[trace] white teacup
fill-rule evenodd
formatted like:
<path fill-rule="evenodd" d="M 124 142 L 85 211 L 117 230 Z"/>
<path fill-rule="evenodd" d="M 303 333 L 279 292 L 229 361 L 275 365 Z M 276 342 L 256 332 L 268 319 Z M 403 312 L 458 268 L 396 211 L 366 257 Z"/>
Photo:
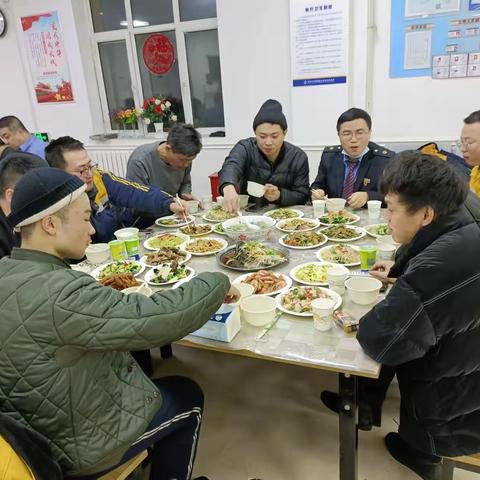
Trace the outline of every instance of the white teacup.
<path fill-rule="evenodd" d="M 263 197 L 265 193 L 265 186 L 256 182 L 248 181 L 247 184 L 247 191 L 249 195 L 259 198 Z"/>

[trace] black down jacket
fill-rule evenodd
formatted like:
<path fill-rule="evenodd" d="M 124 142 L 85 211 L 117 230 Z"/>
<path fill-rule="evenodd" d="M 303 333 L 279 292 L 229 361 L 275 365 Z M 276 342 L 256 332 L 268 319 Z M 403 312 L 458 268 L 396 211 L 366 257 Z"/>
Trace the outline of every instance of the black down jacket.
<path fill-rule="evenodd" d="M 247 194 L 247 181 L 252 181 L 262 184 L 270 183 L 278 187 L 281 193 L 281 197 L 277 203 L 284 206 L 305 204 L 309 198 L 309 172 L 308 157 L 303 150 L 287 142 L 283 142 L 283 146 L 275 163 L 270 162 L 258 148 L 254 138 L 249 138 L 240 141 L 235 145 L 225 160 L 219 175 L 220 179 L 220 191 L 223 195 L 223 187 L 227 184 L 233 184 L 241 194 Z M 268 203 L 265 199 L 264 204 Z"/>
<path fill-rule="evenodd" d="M 480 301 L 477 297 L 480 293 L 480 200 L 471 194 L 459 211 L 438 220 L 420 230 L 398 259 L 390 272 L 399 277 L 387 297 L 361 319 L 357 339 L 368 355 L 383 364 L 396 367 L 401 394 L 400 435 L 415 448 L 441 456 L 456 456 L 480 452 Z"/>

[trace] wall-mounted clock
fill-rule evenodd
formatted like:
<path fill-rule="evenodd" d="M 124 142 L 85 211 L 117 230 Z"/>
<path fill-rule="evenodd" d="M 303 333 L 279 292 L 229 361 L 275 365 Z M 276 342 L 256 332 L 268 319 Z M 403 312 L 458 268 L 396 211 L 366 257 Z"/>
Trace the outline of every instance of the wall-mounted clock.
<path fill-rule="evenodd" d="M 0 9 L 0 37 L 4 35 L 5 34 L 7 29 L 7 25 L 6 18 L 3 12 Z"/>

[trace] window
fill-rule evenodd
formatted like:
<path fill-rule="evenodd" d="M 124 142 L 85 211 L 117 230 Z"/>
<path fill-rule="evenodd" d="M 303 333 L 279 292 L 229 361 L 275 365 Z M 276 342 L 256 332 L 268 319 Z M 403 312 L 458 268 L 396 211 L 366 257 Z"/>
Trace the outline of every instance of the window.
<path fill-rule="evenodd" d="M 113 113 L 121 109 L 141 107 L 144 99 L 153 96 L 165 97 L 170 101 L 179 121 L 191 123 L 205 134 L 224 127 L 224 118 L 216 14 L 216 0 L 84 0 L 89 8 L 92 21 L 91 29 L 94 47 L 94 58 L 102 107 L 104 124 L 110 129 L 117 129 L 119 125 L 112 121 Z"/>

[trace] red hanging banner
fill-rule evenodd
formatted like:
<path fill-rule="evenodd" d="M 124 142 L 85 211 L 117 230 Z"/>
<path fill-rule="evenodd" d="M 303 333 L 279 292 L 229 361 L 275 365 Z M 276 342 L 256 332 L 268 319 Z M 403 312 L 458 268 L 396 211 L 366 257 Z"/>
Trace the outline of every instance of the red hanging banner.
<path fill-rule="evenodd" d="M 175 61 L 175 53 L 174 48 L 168 37 L 162 34 L 151 34 L 145 41 L 143 47 L 143 58 L 146 68 L 152 73 L 158 75 L 164 75 L 170 71 Z"/>

